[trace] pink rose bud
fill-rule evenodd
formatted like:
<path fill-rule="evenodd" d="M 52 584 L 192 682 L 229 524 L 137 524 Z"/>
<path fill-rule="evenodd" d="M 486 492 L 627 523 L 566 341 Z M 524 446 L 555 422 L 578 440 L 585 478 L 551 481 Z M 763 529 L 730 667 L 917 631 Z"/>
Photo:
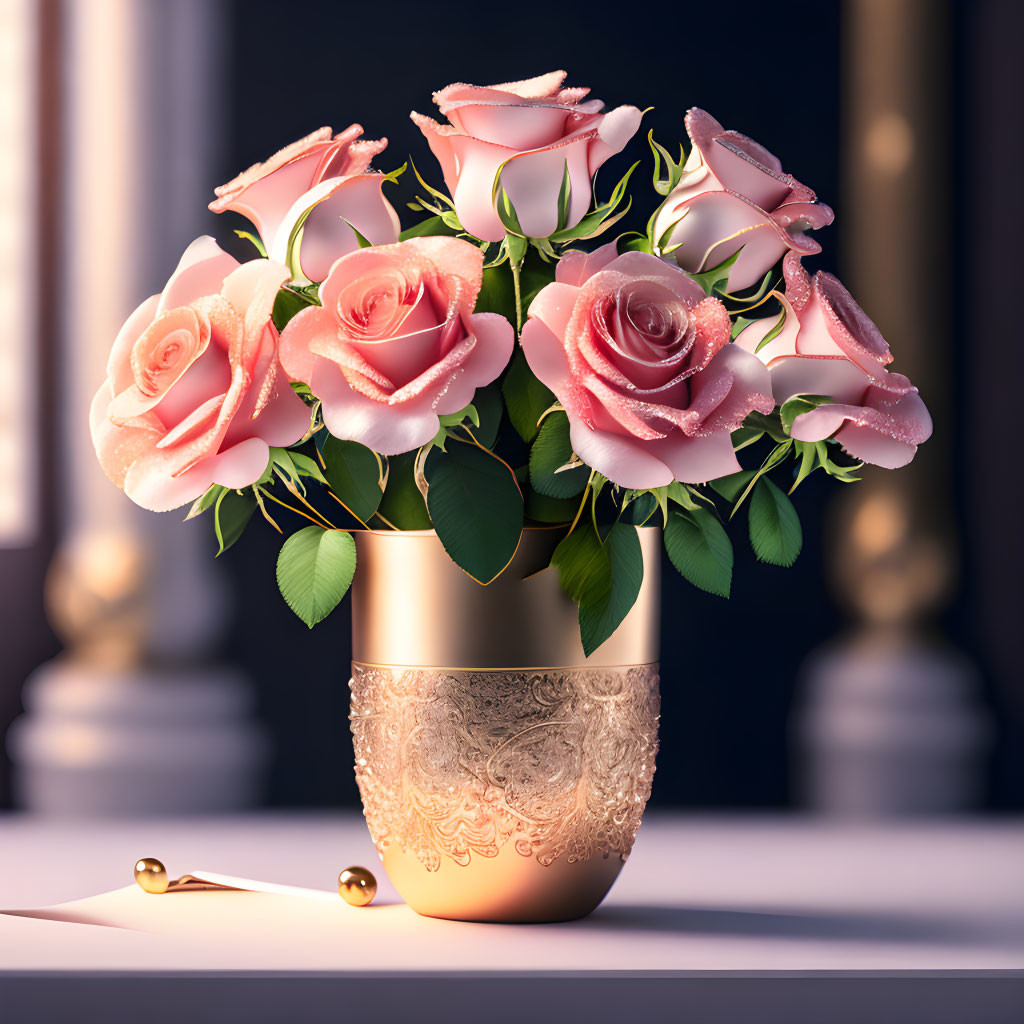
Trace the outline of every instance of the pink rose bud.
<path fill-rule="evenodd" d="M 335 260 L 360 246 L 353 228 L 375 245 L 396 242 L 400 229 L 398 216 L 381 192 L 384 175 L 368 171 L 371 160 L 386 148 L 387 140 L 359 140 L 363 130 L 357 123 L 335 136 L 327 126 L 285 147 L 264 162 L 256 164 L 226 184 L 215 188 L 217 198 L 208 206 L 216 214 L 230 209 L 245 216 L 255 225 L 271 259 L 285 262 L 289 237 L 298 220 L 310 210 L 303 226 L 300 260 L 302 272 L 312 281 L 322 281 Z"/>
<path fill-rule="evenodd" d="M 476 389 L 495 381 L 510 359 L 515 335 L 509 322 L 495 313 L 472 313 L 482 282 L 483 252 L 467 241 L 445 237 L 421 237 L 391 245 L 361 249 L 336 261 L 320 290 L 321 305 L 302 310 L 286 326 L 281 339 L 281 359 L 293 380 L 304 381 L 321 400 L 324 423 L 335 437 L 358 441 L 386 456 L 407 452 L 428 443 L 439 431 L 439 415 L 456 413 L 471 403 Z"/>
<path fill-rule="evenodd" d="M 705 111 L 692 107 L 684 121 L 693 146 L 679 182 L 659 210 L 653 226 L 654 245 L 689 272 L 700 272 L 719 265 L 743 247 L 729 274 L 728 287 L 731 292 L 753 286 L 789 249 L 801 254 L 819 253 L 821 246 L 803 232 L 831 224 L 834 211 L 816 200 L 815 193 L 784 172 L 778 159 L 759 144 L 737 132 L 727 131 Z"/>
<path fill-rule="evenodd" d="M 633 251 L 617 257 L 614 242 L 589 255 L 570 253 L 558 263 L 555 282 L 543 288 L 531 304 L 522 336 L 522 347 L 533 373 L 555 393 L 569 418 L 572 449 L 588 465 L 618 485 L 630 488 L 654 488 L 673 482 L 702 483 L 740 470 L 729 435 L 753 409 L 766 413 L 774 408 L 768 373 L 756 358 L 729 342 L 731 322 L 721 301 L 709 297 L 684 271 L 656 257 Z"/>
<path fill-rule="evenodd" d="M 285 447 L 300 440 L 310 425 L 309 409 L 292 389 L 278 362 L 278 334 L 270 317 L 278 289 L 288 276 L 286 268 L 262 258 L 241 265 L 206 235 L 191 243 L 161 294 L 150 298 L 136 309 L 117 336 L 108 364 L 107 378 L 94 398 L 90 413 L 91 431 L 99 462 L 111 480 L 139 505 L 157 511 L 171 510 L 198 498 L 213 484 L 239 489 L 254 483 L 268 466 L 270 446 Z"/>
<path fill-rule="evenodd" d="M 825 395 L 835 400 L 795 417 L 790 435 L 798 440 L 812 442 L 834 437 L 852 457 L 893 470 L 911 462 L 919 445 L 932 434 L 932 421 L 912 382 L 904 376 L 884 369 L 892 359 L 886 340 L 843 285 L 831 274 L 818 272 L 812 280 L 802 267 L 799 254 L 789 253 L 783 263 L 787 294 L 776 293 L 786 315 L 781 332 L 755 354 L 769 368 L 775 399 L 780 405 L 795 395 Z M 779 321 L 767 317 L 745 328 L 735 342 L 752 353 Z"/>
<path fill-rule="evenodd" d="M 608 158 L 621 151 L 640 126 L 641 112 L 634 106 L 622 106 L 603 114 L 601 100 L 584 100 L 590 89 L 561 87 L 567 73 L 559 70 L 530 80 L 483 87 L 455 83 L 434 94 L 434 101 L 451 124 L 443 125 L 413 111 L 411 117 L 422 131 L 441 167 L 460 222 L 470 234 L 487 241 L 500 241 L 507 232 L 495 209 L 496 184 L 506 191 L 527 237 L 546 238 L 559 228 L 559 194 L 568 169 L 570 191 L 567 227 L 576 226 L 591 207 L 593 175 Z"/>

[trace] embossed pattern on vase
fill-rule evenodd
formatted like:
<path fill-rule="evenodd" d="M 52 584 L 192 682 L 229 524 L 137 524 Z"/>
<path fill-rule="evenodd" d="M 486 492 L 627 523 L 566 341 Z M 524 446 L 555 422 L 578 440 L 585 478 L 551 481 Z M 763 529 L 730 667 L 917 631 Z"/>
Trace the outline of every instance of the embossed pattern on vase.
<path fill-rule="evenodd" d="M 510 841 L 520 853 L 548 866 L 560 857 L 571 863 L 597 856 L 628 857 L 650 792 L 656 752 L 659 702 L 657 665 L 599 668 L 494 671 L 396 668 L 353 664 L 351 718 L 358 781 L 369 830 L 380 853 L 392 842 L 415 855 L 429 872 L 438 869 L 444 856 L 465 867 L 473 856 L 493 857 Z"/>

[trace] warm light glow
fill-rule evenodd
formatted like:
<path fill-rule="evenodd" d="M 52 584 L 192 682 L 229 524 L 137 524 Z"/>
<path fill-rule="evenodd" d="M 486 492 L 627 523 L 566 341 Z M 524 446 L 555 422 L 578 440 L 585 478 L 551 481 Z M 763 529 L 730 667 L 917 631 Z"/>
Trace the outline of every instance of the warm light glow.
<path fill-rule="evenodd" d="M 905 508 L 894 493 L 887 491 L 880 491 L 865 497 L 855 515 L 851 528 L 852 539 L 866 559 L 876 558 L 896 548 L 906 537 L 908 526 Z"/>
<path fill-rule="evenodd" d="M 864 139 L 865 154 L 867 161 L 882 173 L 894 177 L 904 172 L 909 164 L 914 152 L 914 139 L 912 130 L 906 118 L 895 112 L 890 111 L 878 115 L 869 126 Z"/>

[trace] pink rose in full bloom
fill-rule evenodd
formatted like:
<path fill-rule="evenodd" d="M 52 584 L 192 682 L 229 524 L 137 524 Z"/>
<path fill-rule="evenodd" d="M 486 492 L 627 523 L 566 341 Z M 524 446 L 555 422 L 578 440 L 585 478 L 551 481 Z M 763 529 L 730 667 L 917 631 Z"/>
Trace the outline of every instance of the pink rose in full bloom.
<path fill-rule="evenodd" d="M 576 252 L 563 257 L 556 269 L 556 281 L 542 289 L 532 303 L 522 337 L 522 347 L 533 373 L 555 393 L 569 417 L 572 449 L 588 465 L 618 485 L 630 488 L 655 488 L 674 481 L 700 483 L 739 471 L 730 435 L 752 409 L 767 413 L 774 409 L 768 372 L 758 360 L 729 342 L 731 322 L 721 301 L 710 297 L 682 270 L 656 257 L 634 251 L 616 257 L 614 242 L 587 256 Z"/>
<path fill-rule="evenodd" d="M 456 413 L 470 403 L 476 390 L 497 378 L 512 356 L 514 328 L 499 314 L 472 312 L 482 283 L 483 252 L 467 241 L 445 237 L 421 237 L 386 246 L 363 248 L 337 260 L 320 289 L 321 305 L 302 310 L 287 325 L 281 337 L 281 361 L 292 379 L 306 382 L 321 401 L 324 421 L 333 436 L 363 443 L 383 455 L 408 452 L 429 442 L 439 430 L 439 415 Z"/>
<path fill-rule="evenodd" d="M 684 121 L 693 146 L 679 182 L 659 210 L 653 228 L 655 244 L 661 246 L 685 269 L 697 273 L 718 265 L 742 248 L 742 252 L 729 272 L 728 290 L 740 290 L 755 284 L 789 249 L 805 255 L 820 252 L 820 245 L 803 232 L 831 224 L 834 211 L 816 200 L 815 193 L 784 172 L 778 159 L 759 144 L 737 132 L 724 130 L 717 120 L 699 108 L 691 108 Z"/>
<path fill-rule="evenodd" d="M 775 399 L 780 405 L 797 394 L 824 395 L 835 400 L 795 417 L 790 435 L 798 440 L 812 442 L 834 437 L 849 454 L 861 461 L 892 469 L 908 464 L 932 431 L 932 420 L 916 389 L 905 376 L 884 369 L 893 358 L 881 333 L 839 281 L 830 274 L 819 272 L 811 280 L 796 253 L 789 253 L 784 260 L 786 295 L 776 294 L 786 314 L 782 331 L 756 354 L 770 370 Z M 745 328 L 735 343 L 752 353 L 775 325 L 777 318 L 765 318 Z"/>
<path fill-rule="evenodd" d="M 294 226 L 310 210 L 303 226 L 300 257 L 302 271 L 310 281 L 322 281 L 336 258 L 360 247 L 353 227 L 375 245 L 396 242 L 401 227 L 396 213 L 381 191 L 384 175 L 369 171 L 370 161 L 386 148 L 387 140 L 359 140 L 363 130 L 357 123 L 335 136 L 327 126 L 284 148 L 264 162 L 252 166 L 230 182 L 215 189 L 217 197 L 208 207 L 214 212 L 237 211 L 254 223 L 271 259 L 284 263 L 286 259 L 288 240 Z"/>
<path fill-rule="evenodd" d="M 638 129 L 642 113 L 634 106 L 622 106 L 603 114 L 601 100 L 584 100 L 590 89 L 561 87 L 567 73 L 558 71 L 524 81 L 483 87 L 455 83 L 434 94 L 434 101 L 451 124 L 443 125 L 415 112 L 410 115 L 425 136 L 441 167 L 460 221 L 469 233 L 486 241 L 499 241 L 507 234 L 494 206 L 496 175 L 509 196 L 525 235 L 543 239 L 558 230 L 559 195 L 567 167 L 571 191 L 566 228 L 577 225 L 590 208 L 593 176 L 607 159 L 622 150 Z"/>
<path fill-rule="evenodd" d="M 171 510 L 199 497 L 214 483 L 239 489 L 255 482 L 268 466 L 270 446 L 287 446 L 300 440 L 310 425 L 309 409 L 292 389 L 278 362 L 278 335 L 270 316 L 278 288 L 288 277 L 286 268 L 262 258 L 241 265 L 204 235 L 189 246 L 161 294 L 149 298 L 136 309 L 117 336 L 109 359 L 106 379 L 93 400 L 89 418 L 92 437 L 100 463 L 110 479 L 138 504 L 155 511 Z"/>

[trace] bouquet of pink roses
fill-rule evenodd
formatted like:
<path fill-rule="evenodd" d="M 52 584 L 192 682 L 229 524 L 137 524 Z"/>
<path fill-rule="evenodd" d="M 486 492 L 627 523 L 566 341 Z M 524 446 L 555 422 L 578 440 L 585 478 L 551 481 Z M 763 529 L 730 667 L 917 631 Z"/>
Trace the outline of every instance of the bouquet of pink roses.
<path fill-rule="evenodd" d="M 644 570 L 636 527 L 659 525 L 670 561 L 689 582 L 724 597 L 730 590 L 734 551 L 723 523 L 745 506 L 753 551 L 763 562 L 789 566 L 801 550 L 801 526 L 787 494 L 816 469 L 848 482 L 865 461 L 893 469 L 908 463 L 932 429 L 927 410 L 908 378 L 885 369 L 892 358 L 882 334 L 833 275 L 807 272 L 801 261 L 821 248 L 808 234 L 834 216 L 764 148 L 694 108 L 684 118 L 691 149 L 677 160 L 652 138 L 654 209 L 646 228 L 586 250 L 630 209 L 633 166 L 602 202 L 594 192 L 596 171 L 638 133 L 643 113 L 630 105 L 608 111 L 557 73 L 489 87 L 452 84 L 433 97 L 447 124 L 412 113 L 439 163 L 447 192 L 429 185 L 413 170 L 424 195 L 408 205 L 421 219 L 405 230 L 383 190 L 403 173 L 373 170 L 387 142 L 362 140 L 358 124 L 337 135 L 324 127 L 218 188 L 211 210 L 239 212 L 252 222 L 258 257 L 241 264 L 206 236 L 189 246 L 162 292 L 139 306 L 120 331 L 91 411 L 91 432 L 103 470 L 134 502 L 160 512 L 192 503 L 189 519 L 210 509 L 221 552 L 237 540 L 256 509 L 279 531 L 298 523 L 281 548 L 276 575 L 285 601 L 310 626 L 327 616 L 347 591 L 357 565 L 352 529 L 434 530 L 455 564 L 485 585 L 511 562 L 525 525 L 558 526 L 565 532 L 550 561 L 578 609 L 583 644 L 588 655 L 613 633 L 636 599 Z"/>

